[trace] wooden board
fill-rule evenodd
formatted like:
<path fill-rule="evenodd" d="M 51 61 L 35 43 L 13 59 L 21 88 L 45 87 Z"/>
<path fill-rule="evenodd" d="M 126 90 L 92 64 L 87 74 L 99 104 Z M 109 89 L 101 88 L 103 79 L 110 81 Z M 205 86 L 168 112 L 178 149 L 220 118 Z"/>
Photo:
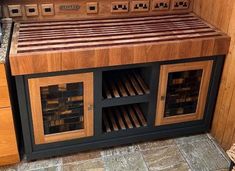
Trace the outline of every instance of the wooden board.
<path fill-rule="evenodd" d="M 211 56 L 216 55 L 223 55 L 227 54 L 230 40 L 230 38 L 215 28 L 209 25 L 193 14 L 177 14 L 179 15 L 155 16 L 151 16 L 139 18 L 105 19 L 99 20 L 88 20 L 84 21 L 78 20 L 72 22 L 64 21 L 55 21 L 51 23 L 43 22 L 20 23 L 15 25 L 10 57 L 11 68 L 13 75 L 19 75 L 70 70 L 77 69 L 112 66 L 171 60 Z"/>
<path fill-rule="evenodd" d="M 0 64 L 0 86 L 7 86 L 8 85 L 6 76 L 5 65 L 4 64 Z"/>
<path fill-rule="evenodd" d="M 5 66 L 4 64 L 0 64 L 0 108 L 10 107 L 11 106 L 10 102 L 10 98 L 9 93 L 7 80 L 6 75 Z"/>
<path fill-rule="evenodd" d="M 20 161 L 19 157 L 17 144 L 16 139 L 14 124 L 13 119 L 12 112 L 10 108 L 3 108 L 5 109 L 0 109 L 0 122 L 1 120 L 0 129 L 0 138 L 1 136 L 0 143 L 0 166 L 3 165 L 11 164 L 16 163 Z"/>
<path fill-rule="evenodd" d="M 195 13 L 218 28 L 222 30 L 228 34 L 231 38 L 231 44 L 228 56 L 227 57 L 225 63 L 222 79 L 219 93 L 215 113 L 212 129 L 212 135 L 215 137 L 225 150 L 229 149 L 232 144 L 235 143 L 235 99 L 235 79 L 234 75 L 235 75 L 234 69 L 235 65 L 235 50 L 234 46 L 235 36 L 235 0 L 198 0 L 198 2 L 194 4 L 194 9 Z"/>
<path fill-rule="evenodd" d="M 9 107 L 11 106 L 10 101 L 9 91 L 7 86 L 0 86 L 0 108 L 4 108 Z"/>

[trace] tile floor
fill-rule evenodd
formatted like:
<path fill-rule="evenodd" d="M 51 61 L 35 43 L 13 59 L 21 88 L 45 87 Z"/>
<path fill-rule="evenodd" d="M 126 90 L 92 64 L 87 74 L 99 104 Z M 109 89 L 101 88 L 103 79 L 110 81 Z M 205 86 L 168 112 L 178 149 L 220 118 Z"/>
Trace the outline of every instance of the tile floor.
<path fill-rule="evenodd" d="M 213 139 L 209 134 L 202 134 L 193 136 L 174 139 L 159 141 L 154 141 L 143 143 L 139 143 L 127 146 L 106 149 L 95 151 L 85 152 L 68 156 L 55 158 L 46 160 L 43 160 L 27 163 L 24 159 L 20 164 L 2 168 L 0 166 L 0 171 L 227 171 L 229 166 L 229 162 L 224 152 L 220 150 L 220 149 Z"/>

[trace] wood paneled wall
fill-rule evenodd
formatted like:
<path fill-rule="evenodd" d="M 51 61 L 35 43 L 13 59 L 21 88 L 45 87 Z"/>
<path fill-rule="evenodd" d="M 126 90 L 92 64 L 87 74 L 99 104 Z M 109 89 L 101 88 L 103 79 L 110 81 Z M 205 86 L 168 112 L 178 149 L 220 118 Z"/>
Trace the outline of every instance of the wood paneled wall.
<path fill-rule="evenodd" d="M 217 101 L 213 123 L 212 130 L 212 134 L 226 151 L 235 141 L 235 0 L 196 0 L 194 4 L 194 12 L 205 20 L 227 33 L 232 39 L 230 47 L 230 51 L 226 59 L 219 94 Z"/>

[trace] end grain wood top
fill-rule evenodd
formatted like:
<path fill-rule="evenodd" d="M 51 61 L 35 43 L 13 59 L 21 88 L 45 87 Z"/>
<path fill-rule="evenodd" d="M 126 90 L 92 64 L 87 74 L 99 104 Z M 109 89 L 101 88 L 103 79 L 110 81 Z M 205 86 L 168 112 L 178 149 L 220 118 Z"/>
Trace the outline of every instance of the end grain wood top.
<path fill-rule="evenodd" d="M 83 20 L 74 20 L 42 22 L 24 22 L 15 24 L 10 56 L 11 67 L 13 75 L 21 75 L 79 69 L 141 63 L 172 60 L 206 56 L 221 55 L 227 55 L 230 41 L 229 37 L 212 26 L 206 23 L 198 17 L 190 13 L 188 14 L 183 14 L 159 16 L 153 16 L 111 19 Z"/>

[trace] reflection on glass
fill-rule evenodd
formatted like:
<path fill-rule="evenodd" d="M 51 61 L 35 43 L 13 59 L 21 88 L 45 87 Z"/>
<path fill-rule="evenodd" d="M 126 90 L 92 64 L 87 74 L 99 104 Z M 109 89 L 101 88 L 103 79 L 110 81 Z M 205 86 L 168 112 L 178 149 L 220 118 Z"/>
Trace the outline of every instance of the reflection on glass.
<path fill-rule="evenodd" d="M 169 73 L 168 78 L 167 90 L 165 107 L 165 111 L 164 116 L 167 117 L 175 116 L 180 115 L 187 114 L 191 114 L 196 112 L 200 87 L 202 76 L 203 70 L 193 70 L 189 71 L 175 72 Z"/>
<path fill-rule="evenodd" d="M 43 119 L 44 133 L 45 135 L 65 132 L 69 131 L 73 131 L 81 129 L 84 129 L 84 113 L 83 104 L 84 106 L 83 97 L 83 83 L 73 83 L 69 84 L 64 84 L 42 87 L 40 88 L 42 105 Z"/>

